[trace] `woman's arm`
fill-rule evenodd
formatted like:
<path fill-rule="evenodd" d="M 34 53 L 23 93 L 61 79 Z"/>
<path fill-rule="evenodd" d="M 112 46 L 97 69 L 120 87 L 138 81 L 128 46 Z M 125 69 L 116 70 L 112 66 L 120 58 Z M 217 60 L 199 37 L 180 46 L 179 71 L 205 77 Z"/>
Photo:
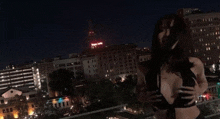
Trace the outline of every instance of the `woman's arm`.
<path fill-rule="evenodd" d="M 202 62 L 199 58 L 197 58 L 193 57 L 195 58 L 190 58 L 190 59 L 193 63 L 194 64 L 194 68 L 196 75 L 197 79 L 196 80 L 198 84 L 199 85 L 195 87 L 197 94 L 197 95 L 201 95 L 206 91 L 208 87 L 208 83 L 206 78 L 205 75 L 204 66 Z"/>

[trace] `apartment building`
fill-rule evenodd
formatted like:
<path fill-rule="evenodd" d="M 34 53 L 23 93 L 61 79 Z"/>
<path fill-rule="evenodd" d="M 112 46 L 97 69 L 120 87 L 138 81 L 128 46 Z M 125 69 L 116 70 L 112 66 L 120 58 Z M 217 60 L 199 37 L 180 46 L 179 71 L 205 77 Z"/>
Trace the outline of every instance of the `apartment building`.
<path fill-rule="evenodd" d="M 83 68 L 81 60 L 81 57 L 76 54 L 71 54 L 70 53 L 69 58 L 63 59 L 60 58 L 62 57 L 58 57 L 54 58 L 53 64 L 54 66 L 54 70 L 61 69 L 66 69 L 71 71 L 74 72 L 74 76 L 76 77 L 79 72 L 83 72 Z"/>
<path fill-rule="evenodd" d="M 26 116 L 32 116 L 34 113 L 35 108 L 36 108 L 33 101 L 31 101 L 35 96 L 36 95 L 36 91 L 31 90 L 27 91 L 28 90 L 22 90 L 14 88 L 8 88 L 6 89 L 1 91 L 0 94 L 0 119 L 17 118 L 19 118 L 19 110 L 16 110 L 18 109 L 14 107 L 16 106 L 18 102 L 16 100 L 18 99 L 14 97 L 17 95 L 24 97 L 28 108 L 27 111 L 28 115 Z"/>
<path fill-rule="evenodd" d="M 137 63 L 136 48 L 137 46 L 133 44 L 121 44 L 123 45 L 118 45 L 106 46 L 102 48 L 92 49 L 85 50 L 84 53 L 91 54 L 95 55 L 97 58 L 97 73 L 100 78 L 114 79 L 118 77 L 121 77 L 123 81 L 127 75 L 137 74 Z"/>
<path fill-rule="evenodd" d="M 86 55 L 82 56 L 82 62 L 84 74 L 85 78 L 94 78 L 98 77 L 98 60 L 97 56 L 93 55 Z"/>
<path fill-rule="evenodd" d="M 51 59 L 44 59 L 39 62 L 34 65 L 39 69 L 39 73 L 41 82 L 41 90 L 44 94 L 46 96 L 47 94 L 48 96 L 50 92 L 49 85 L 49 79 L 48 81 L 49 77 L 49 74 L 53 72 L 55 69 L 54 70 L 53 60 Z"/>
<path fill-rule="evenodd" d="M 219 32 L 220 26 L 220 13 L 218 12 L 208 12 L 206 13 L 202 12 L 197 8 L 187 8 L 183 9 L 179 9 L 177 12 L 178 15 L 183 17 L 185 21 L 189 28 L 191 39 L 193 46 L 191 47 L 189 52 L 194 56 L 199 58 L 203 61 L 206 66 L 218 63 L 220 63 L 220 30 Z"/>
<path fill-rule="evenodd" d="M 32 67 L 16 68 L 15 69 L 14 67 L 10 69 L 0 70 L 0 91 L 5 89 L 9 87 L 14 88 L 24 89 L 31 90 L 36 90 L 41 89 L 41 86 L 39 73 L 39 69 L 37 68 Z"/>

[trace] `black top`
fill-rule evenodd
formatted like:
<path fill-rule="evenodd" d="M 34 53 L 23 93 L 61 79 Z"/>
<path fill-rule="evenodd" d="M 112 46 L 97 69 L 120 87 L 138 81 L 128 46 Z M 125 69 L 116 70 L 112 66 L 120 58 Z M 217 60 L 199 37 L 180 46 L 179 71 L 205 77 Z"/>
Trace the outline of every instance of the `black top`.
<path fill-rule="evenodd" d="M 191 101 L 193 100 L 189 99 L 182 99 L 182 97 L 189 96 L 191 95 L 189 94 L 179 93 L 179 94 L 174 101 L 174 103 L 173 104 L 169 104 L 165 98 L 161 93 L 161 85 L 160 70 L 159 72 L 159 89 L 157 86 L 157 79 L 153 78 L 154 77 L 149 77 L 150 76 L 154 76 L 158 75 L 158 73 L 155 73 L 152 69 L 149 73 L 152 75 L 148 75 L 148 77 L 148 79 L 146 76 L 146 82 L 148 86 L 149 90 L 153 91 L 154 90 L 158 90 L 160 91 L 156 94 L 160 94 L 162 95 L 161 100 L 160 102 L 153 103 L 154 106 L 161 110 L 169 109 L 180 108 L 190 107 L 195 105 L 195 102 L 190 105 L 186 105 Z M 183 82 L 183 84 L 181 85 L 185 86 L 194 87 L 195 85 L 195 81 L 196 77 L 194 73 L 191 71 L 189 67 L 178 71 L 180 72 Z M 151 83 L 148 83 L 149 82 Z"/>

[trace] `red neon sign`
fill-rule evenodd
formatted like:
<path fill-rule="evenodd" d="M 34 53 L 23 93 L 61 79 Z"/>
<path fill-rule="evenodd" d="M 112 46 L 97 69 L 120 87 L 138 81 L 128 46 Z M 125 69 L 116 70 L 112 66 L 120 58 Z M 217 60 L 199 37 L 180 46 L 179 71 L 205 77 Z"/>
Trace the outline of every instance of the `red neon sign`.
<path fill-rule="evenodd" d="M 91 43 L 91 48 L 95 48 L 99 46 L 102 46 L 103 44 L 103 42 L 98 42 L 94 43 Z"/>

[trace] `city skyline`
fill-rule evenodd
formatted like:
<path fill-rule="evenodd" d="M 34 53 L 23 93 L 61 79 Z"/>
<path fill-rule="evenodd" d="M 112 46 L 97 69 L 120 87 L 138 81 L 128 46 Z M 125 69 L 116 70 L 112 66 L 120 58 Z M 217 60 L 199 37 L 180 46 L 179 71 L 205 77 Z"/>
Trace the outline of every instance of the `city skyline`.
<path fill-rule="evenodd" d="M 125 1 L 124 0 L 118 1 L 113 0 L 113 1 L 104 2 L 90 1 L 85 2 L 77 1 L 72 2 L 68 1 L 42 2 L 0 2 L 1 17 L 1 27 L 0 29 L 1 33 L 0 65 L 0 69 L 4 69 L 6 65 L 20 63 L 31 60 L 38 61 L 44 58 L 52 58 L 58 55 L 67 56 L 71 53 L 80 53 L 85 47 L 85 39 L 87 36 L 88 26 L 88 20 L 92 19 L 95 28 L 99 33 L 101 38 L 107 42 L 107 45 L 112 44 L 136 43 L 140 47 L 151 47 L 151 39 L 156 21 L 165 14 L 169 14 L 176 13 L 177 10 L 181 8 L 198 8 L 205 12 L 213 10 L 219 12 L 220 10 L 219 6 L 220 4 L 217 0 L 205 1 L 186 1 L 182 2 L 178 1 L 159 1 L 161 0 L 153 1 L 133 1 L 129 0 Z"/>

